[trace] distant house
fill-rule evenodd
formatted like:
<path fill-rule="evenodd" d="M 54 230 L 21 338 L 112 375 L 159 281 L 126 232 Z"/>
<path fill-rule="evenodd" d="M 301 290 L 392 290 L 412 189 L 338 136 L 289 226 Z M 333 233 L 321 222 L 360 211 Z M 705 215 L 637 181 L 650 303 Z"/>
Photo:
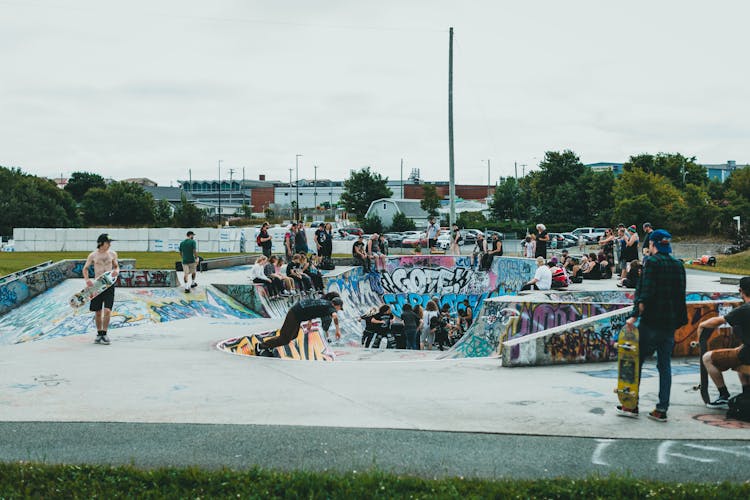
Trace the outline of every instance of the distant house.
<path fill-rule="evenodd" d="M 122 182 L 132 183 L 146 187 L 156 187 L 157 183 L 147 178 L 140 177 L 142 178 L 133 178 L 123 179 Z"/>
<path fill-rule="evenodd" d="M 388 227 L 392 225 L 393 218 L 396 214 L 401 213 L 414 222 L 417 227 L 427 226 L 429 214 L 420 207 L 420 200 L 406 199 L 382 198 L 372 202 L 366 214 L 366 217 L 378 216 L 382 222 L 384 227 Z"/>

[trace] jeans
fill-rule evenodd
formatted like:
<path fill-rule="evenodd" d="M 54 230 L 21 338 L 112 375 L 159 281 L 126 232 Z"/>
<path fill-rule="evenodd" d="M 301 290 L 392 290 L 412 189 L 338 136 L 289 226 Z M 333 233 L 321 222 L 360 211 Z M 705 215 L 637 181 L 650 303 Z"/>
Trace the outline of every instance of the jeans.
<path fill-rule="evenodd" d="M 657 357 L 657 367 L 659 374 L 659 385 L 658 402 L 655 408 L 665 412 L 668 410 L 671 390 L 671 357 L 675 343 L 674 338 L 674 328 L 655 327 L 640 323 L 639 327 L 640 339 L 640 355 L 639 382 L 644 360 L 649 357 L 655 352 Z"/>
<path fill-rule="evenodd" d="M 405 328 L 404 332 L 406 337 L 406 348 L 410 350 L 418 350 L 417 339 L 417 333 L 416 328 L 412 329 L 411 328 L 407 329 Z"/>

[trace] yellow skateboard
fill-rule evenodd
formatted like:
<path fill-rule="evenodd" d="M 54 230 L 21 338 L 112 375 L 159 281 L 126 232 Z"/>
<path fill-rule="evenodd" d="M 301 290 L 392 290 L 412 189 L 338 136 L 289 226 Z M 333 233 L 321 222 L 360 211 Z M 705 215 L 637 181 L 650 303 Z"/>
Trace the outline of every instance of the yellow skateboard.
<path fill-rule="evenodd" d="M 634 409 L 638 406 L 639 370 L 639 332 L 637 328 L 630 330 L 624 326 L 618 337 L 617 345 L 618 355 L 618 382 L 616 392 L 623 408 Z"/>

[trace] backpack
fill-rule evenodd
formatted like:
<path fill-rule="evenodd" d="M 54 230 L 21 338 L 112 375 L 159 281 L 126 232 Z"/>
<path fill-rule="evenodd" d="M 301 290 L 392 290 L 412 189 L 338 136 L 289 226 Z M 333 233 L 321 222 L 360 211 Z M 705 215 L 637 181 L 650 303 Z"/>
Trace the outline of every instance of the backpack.
<path fill-rule="evenodd" d="M 729 399 L 728 403 L 729 409 L 726 416 L 729 419 L 733 419 L 750 422 L 750 395 L 742 393 Z"/>
<path fill-rule="evenodd" d="M 256 238 L 256 243 L 259 247 L 262 246 L 261 237 L 259 233 L 258 236 Z"/>

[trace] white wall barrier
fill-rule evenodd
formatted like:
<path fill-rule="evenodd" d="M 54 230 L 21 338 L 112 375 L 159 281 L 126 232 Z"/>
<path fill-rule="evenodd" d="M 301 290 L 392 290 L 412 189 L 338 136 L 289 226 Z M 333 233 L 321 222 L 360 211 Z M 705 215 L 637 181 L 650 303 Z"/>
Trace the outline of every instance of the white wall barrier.
<path fill-rule="evenodd" d="M 106 233 L 114 240 L 113 249 L 122 252 L 177 252 L 181 241 L 185 239 L 188 230 L 194 231 L 199 252 L 224 253 L 259 253 L 260 249 L 256 243 L 257 229 L 253 227 L 228 227 L 224 228 L 129 228 L 87 228 L 83 229 L 67 228 L 16 228 L 13 233 L 14 251 L 22 252 L 41 251 L 93 251 L 96 247 L 96 240 L 100 234 Z M 284 235 L 288 229 L 282 227 L 271 227 L 269 233 L 273 239 L 272 252 L 276 254 L 284 254 Z M 350 254 L 353 241 L 345 240 L 334 240 L 334 253 Z M 307 241 L 311 251 L 315 251 L 314 233 L 316 228 L 306 228 Z"/>

